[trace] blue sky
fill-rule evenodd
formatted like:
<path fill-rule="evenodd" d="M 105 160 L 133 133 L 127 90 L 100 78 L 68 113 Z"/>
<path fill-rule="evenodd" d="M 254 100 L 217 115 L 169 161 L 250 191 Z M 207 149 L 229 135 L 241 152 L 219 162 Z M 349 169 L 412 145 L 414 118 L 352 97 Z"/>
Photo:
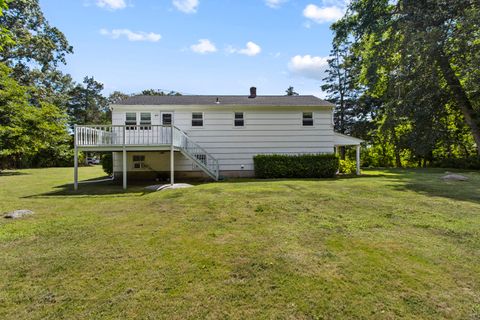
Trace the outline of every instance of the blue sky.
<path fill-rule="evenodd" d="M 330 24 L 342 15 L 345 0 L 103 0 L 39 0 L 48 21 L 64 32 L 74 49 L 74 54 L 69 56 L 64 71 L 70 73 L 76 81 L 81 81 L 86 74 L 105 84 L 105 94 L 118 90 L 128 93 L 134 93 L 148 88 L 173 90 L 188 94 L 248 94 L 249 86 L 256 86 L 259 94 L 284 94 L 285 89 L 291 85 L 301 94 L 312 94 L 323 96 L 319 87 L 331 46 L 332 33 L 329 28 Z"/>

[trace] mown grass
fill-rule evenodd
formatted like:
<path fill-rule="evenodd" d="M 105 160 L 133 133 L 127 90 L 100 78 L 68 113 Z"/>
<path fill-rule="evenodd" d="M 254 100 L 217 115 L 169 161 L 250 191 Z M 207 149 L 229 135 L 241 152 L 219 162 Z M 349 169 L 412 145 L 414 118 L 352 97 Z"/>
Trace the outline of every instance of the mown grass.
<path fill-rule="evenodd" d="M 444 170 L 396 170 L 368 171 L 364 177 L 320 180 L 235 181 L 200 185 L 193 188 L 146 193 L 138 185 L 123 193 L 120 186 L 104 183 L 97 185 L 81 185 L 78 194 L 71 191 L 72 168 L 24 170 L 0 174 L 0 213 L 16 209 L 32 209 L 36 215 L 20 220 L 0 219 L 0 319 L 158 319 L 215 318 L 366 319 L 420 318 L 425 319 L 480 319 L 480 173 L 464 172 L 471 180 L 465 182 L 443 182 L 440 178 Z M 93 167 L 80 169 L 82 179 L 102 177 L 101 168 Z"/>

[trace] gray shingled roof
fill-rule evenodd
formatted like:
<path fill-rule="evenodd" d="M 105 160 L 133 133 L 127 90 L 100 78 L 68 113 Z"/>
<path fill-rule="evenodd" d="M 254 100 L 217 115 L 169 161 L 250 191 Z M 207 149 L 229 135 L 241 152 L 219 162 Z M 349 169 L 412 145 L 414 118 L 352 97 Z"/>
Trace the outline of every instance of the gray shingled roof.
<path fill-rule="evenodd" d="M 318 98 L 312 95 L 286 96 L 257 96 L 254 98 L 248 98 L 248 96 L 222 95 L 194 95 L 172 96 L 147 96 L 140 95 L 130 97 L 116 104 L 119 105 L 215 105 L 218 97 L 219 105 L 230 105 L 275 106 L 334 106 L 329 102 Z"/>

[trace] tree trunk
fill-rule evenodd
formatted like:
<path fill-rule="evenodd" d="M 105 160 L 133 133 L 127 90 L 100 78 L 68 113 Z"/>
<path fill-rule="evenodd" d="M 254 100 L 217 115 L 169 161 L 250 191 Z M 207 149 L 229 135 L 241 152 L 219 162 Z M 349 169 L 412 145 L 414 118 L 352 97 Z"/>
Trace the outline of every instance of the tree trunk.
<path fill-rule="evenodd" d="M 452 67 L 448 58 L 441 49 L 439 49 L 436 56 L 437 61 L 448 86 L 451 91 L 456 102 L 463 114 L 465 121 L 470 128 L 477 147 L 477 152 L 480 157 L 480 115 L 476 113 L 466 93 Z"/>

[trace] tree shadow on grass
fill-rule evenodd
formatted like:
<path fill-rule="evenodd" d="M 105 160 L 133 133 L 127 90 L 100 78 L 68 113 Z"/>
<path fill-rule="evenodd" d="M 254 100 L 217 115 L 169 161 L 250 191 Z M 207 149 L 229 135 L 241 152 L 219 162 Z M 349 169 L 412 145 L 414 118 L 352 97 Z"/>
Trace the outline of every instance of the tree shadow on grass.
<path fill-rule="evenodd" d="M 25 175 L 29 175 L 28 173 L 16 171 L 0 171 L 0 177 L 9 176 L 16 176 Z"/>
<path fill-rule="evenodd" d="M 62 197 L 73 197 L 77 198 L 82 197 L 93 197 L 97 196 L 120 197 L 142 196 L 150 192 L 144 191 L 144 185 L 132 184 L 124 191 L 122 185 L 115 181 L 109 180 L 108 182 L 98 178 L 96 179 L 85 180 L 90 183 L 80 183 L 77 191 L 75 190 L 73 184 L 65 184 L 54 187 L 55 190 L 39 194 L 23 197 L 27 198 Z"/>
<path fill-rule="evenodd" d="M 447 198 L 455 200 L 466 201 L 476 203 L 480 203 L 480 173 L 475 171 L 448 170 L 446 169 L 386 169 L 383 171 L 390 173 L 387 178 L 396 183 L 392 186 L 394 190 L 403 191 L 413 191 L 426 196 Z M 468 177 L 468 181 L 445 181 L 441 178 L 446 174 L 446 171 L 454 172 Z"/>

